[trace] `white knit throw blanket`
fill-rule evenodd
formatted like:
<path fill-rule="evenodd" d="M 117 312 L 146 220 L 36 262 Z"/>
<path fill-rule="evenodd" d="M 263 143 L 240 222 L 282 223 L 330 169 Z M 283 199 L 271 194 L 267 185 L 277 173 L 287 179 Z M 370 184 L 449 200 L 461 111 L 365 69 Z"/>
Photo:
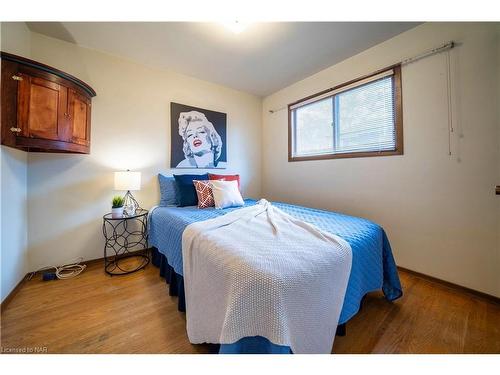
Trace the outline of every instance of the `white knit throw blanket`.
<path fill-rule="evenodd" d="M 217 218 L 191 224 L 184 231 L 182 241 L 188 336 L 191 343 L 216 343 L 229 344 L 249 336 L 263 336 L 273 343 L 290 347 L 294 353 L 330 353 L 333 343 L 351 268 L 352 254 L 349 244 L 340 237 L 321 231 L 312 225 L 296 219 L 275 207 L 264 199 L 256 205 L 239 209 Z"/>

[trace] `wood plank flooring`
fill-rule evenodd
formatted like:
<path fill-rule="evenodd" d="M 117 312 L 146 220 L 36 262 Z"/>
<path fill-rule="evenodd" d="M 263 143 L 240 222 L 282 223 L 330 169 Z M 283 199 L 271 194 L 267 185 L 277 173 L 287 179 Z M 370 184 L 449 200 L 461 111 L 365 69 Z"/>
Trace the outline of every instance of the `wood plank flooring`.
<path fill-rule="evenodd" d="M 102 263 L 93 263 L 76 279 L 42 282 L 37 278 L 25 283 L 1 314 L 1 344 L 3 353 L 16 348 L 46 348 L 48 353 L 212 353 L 217 351 L 217 345 L 193 345 L 189 343 L 185 328 L 185 315 L 177 310 L 177 298 L 169 296 L 164 280 L 159 277 L 157 268 L 151 265 L 144 270 L 125 276 L 111 277 L 104 274 Z M 426 280 L 402 271 L 401 275 L 405 296 L 394 303 L 387 302 L 379 292 L 371 293 L 365 298 L 361 312 L 347 324 L 347 337 L 336 337 L 333 348 L 334 353 L 500 353 L 500 304 Z"/>

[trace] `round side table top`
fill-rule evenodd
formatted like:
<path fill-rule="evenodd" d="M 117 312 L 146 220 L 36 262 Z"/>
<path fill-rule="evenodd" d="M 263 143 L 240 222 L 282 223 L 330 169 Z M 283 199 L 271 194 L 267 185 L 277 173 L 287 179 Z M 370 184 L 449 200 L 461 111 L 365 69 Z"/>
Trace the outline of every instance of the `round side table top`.
<path fill-rule="evenodd" d="M 136 218 L 143 216 L 148 214 L 148 210 L 144 209 L 137 209 L 134 215 L 130 215 L 123 214 L 123 216 L 119 217 L 112 217 L 112 213 L 108 213 L 103 216 L 103 219 L 106 220 L 124 220 Z"/>

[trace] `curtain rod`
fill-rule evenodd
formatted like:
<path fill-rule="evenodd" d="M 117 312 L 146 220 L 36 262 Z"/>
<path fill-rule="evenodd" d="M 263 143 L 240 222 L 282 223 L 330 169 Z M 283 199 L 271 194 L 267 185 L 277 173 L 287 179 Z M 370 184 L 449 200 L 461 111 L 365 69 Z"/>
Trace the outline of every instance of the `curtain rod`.
<path fill-rule="evenodd" d="M 450 49 L 454 48 L 455 44 L 454 41 L 450 41 L 440 46 L 426 51 L 421 53 L 418 55 L 408 58 L 404 59 L 399 62 L 402 64 L 407 64 L 421 59 L 428 56 L 432 55 L 449 50 Z"/>
<path fill-rule="evenodd" d="M 449 41 L 437 47 L 432 48 L 417 55 L 401 60 L 397 63 L 391 65 L 396 65 L 398 64 L 405 65 L 409 63 L 414 62 L 423 58 L 439 53 L 449 50 L 455 47 L 455 41 Z M 287 105 L 279 108 L 267 111 L 272 114 L 287 108 Z"/>

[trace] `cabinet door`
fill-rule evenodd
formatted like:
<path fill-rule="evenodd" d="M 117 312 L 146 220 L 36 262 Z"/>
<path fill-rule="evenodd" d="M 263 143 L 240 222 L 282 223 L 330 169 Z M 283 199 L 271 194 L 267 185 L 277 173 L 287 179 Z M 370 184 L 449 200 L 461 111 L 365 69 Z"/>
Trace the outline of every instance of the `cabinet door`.
<path fill-rule="evenodd" d="M 22 78 L 19 82 L 18 99 L 18 127 L 21 128 L 20 136 L 53 140 L 65 140 L 64 130 L 66 126 L 67 116 L 66 110 L 67 106 L 67 90 L 65 87 L 53 82 L 37 77 L 33 77 L 26 74 L 18 74 Z"/>
<path fill-rule="evenodd" d="M 90 143 L 90 125 L 91 103 L 91 99 L 83 95 L 72 89 L 69 89 L 68 105 L 69 109 L 68 109 L 71 132 L 72 135 L 71 142 L 88 146 Z"/>

